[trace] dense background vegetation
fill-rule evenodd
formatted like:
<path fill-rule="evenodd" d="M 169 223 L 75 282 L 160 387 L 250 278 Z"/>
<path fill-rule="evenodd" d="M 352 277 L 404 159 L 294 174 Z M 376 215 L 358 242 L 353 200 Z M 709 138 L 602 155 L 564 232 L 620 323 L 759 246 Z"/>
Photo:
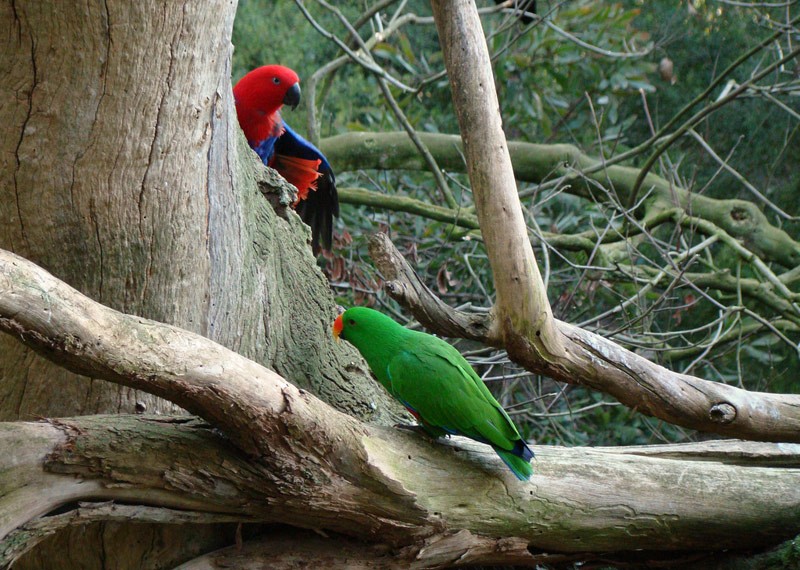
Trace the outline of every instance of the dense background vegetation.
<path fill-rule="evenodd" d="M 786 19 L 788 7 L 738 6 L 722 2 L 575 2 L 538 2 L 541 19 L 526 25 L 507 12 L 491 11 L 493 3 L 479 3 L 492 52 L 507 136 L 512 140 L 549 144 L 570 143 L 590 156 L 611 159 L 640 145 L 707 87 L 726 68 L 775 30 L 776 23 Z M 747 306 L 764 321 L 740 311 L 742 295 L 679 279 L 656 280 L 652 286 L 585 249 L 562 247 L 556 237 L 594 236 L 629 231 L 626 206 L 598 189 L 595 201 L 577 195 L 555 177 L 550 181 L 521 182 L 519 188 L 556 317 L 598 331 L 675 370 L 763 391 L 798 392 L 797 323 L 756 301 Z M 680 187 L 715 198 L 738 197 L 756 202 L 771 222 L 796 236 L 800 116 L 796 95 L 749 92 L 696 125 L 694 130 L 720 158 L 716 159 L 691 136 L 682 137 L 659 157 L 652 170 Z M 402 120 L 419 132 L 458 132 L 428 2 L 394 2 L 360 28 L 365 39 L 397 18 L 418 15 L 372 48 L 374 61 L 409 89 L 389 86 L 403 116 L 392 110 L 374 75 L 351 62 L 320 81 L 315 102 L 306 98 L 298 111 L 285 113 L 285 119 L 301 132 L 309 132 L 307 107 L 316 105 L 318 138 L 354 131 L 378 132 L 403 130 Z M 374 231 L 387 231 L 427 282 L 451 305 L 480 311 L 492 305 L 492 280 L 478 234 L 449 224 L 384 208 L 347 204 L 339 221 L 337 248 L 322 262 L 343 305 L 371 303 L 405 321 L 402 310 L 381 293 L 381 279 L 366 257 L 366 237 Z M 530 438 L 542 443 L 613 445 L 693 440 L 701 436 L 651 419 L 586 388 L 562 385 L 517 369 L 503 353 L 457 341 Z M 343 52 L 319 32 L 295 3 L 241 0 L 234 32 L 234 81 L 255 66 L 278 61 L 295 69 L 304 81 Z M 617 254 L 649 279 L 665 264 L 677 264 L 680 271 L 727 271 L 740 278 L 757 274 L 729 249 L 717 243 L 683 259 L 677 253 L 701 242 L 704 236 L 672 226 L 655 228 L 645 240 L 624 239 L 617 244 Z M 366 169 L 344 172 L 339 169 L 339 186 L 369 189 L 383 195 L 409 196 L 430 204 L 445 204 L 444 194 L 429 172 Z M 305 6 L 318 26 L 355 48 L 338 14 L 321 2 Z M 775 42 L 747 58 L 729 77 L 741 83 L 781 55 Z M 459 209 L 469 214 L 472 200 L 465 174 L 445 171 L 444 181 Z M 354 24 L 374 2 L 337 2 L 341 15 Z M 796 61 L 776 71 L 775 83 L 797 81 Z M 632 155 L 624 164 L 641 167 L 650 151 Z M 772 204 L 759 199 L 732 172 L 739 173 Z M 713 101 L 726 89 L 723 82 L 706 100 Z"/>

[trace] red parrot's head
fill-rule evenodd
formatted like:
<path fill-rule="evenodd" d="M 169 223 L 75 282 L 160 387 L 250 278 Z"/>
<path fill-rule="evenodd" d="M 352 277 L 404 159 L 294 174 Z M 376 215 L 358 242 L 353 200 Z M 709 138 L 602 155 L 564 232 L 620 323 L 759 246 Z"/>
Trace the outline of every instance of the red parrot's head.
<path fill-rule="evenodd" d="M 299 76 L 292 70 L 282 65 L 266 65 L 249 72 L 234 86 L 233 90 L 239 122 L 249 142 L 257 143 L 270 136 L 279 136 L 281 127 L 278 112 L 284 104 L 294 108 L 300 100 Z"/>

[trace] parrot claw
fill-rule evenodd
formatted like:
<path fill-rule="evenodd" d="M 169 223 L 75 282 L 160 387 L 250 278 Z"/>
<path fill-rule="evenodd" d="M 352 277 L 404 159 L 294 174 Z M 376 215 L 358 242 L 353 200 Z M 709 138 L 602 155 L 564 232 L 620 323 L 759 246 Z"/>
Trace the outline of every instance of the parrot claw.
<path fill-rule="evenodd" d="M 398 423 L 393 427 L 400 429 L 408 431 L 414 433 L 432 441 L 436 440 L 440 435 L 431 432 L 422 425 L 416 424 L 408 424 Z M 445 435 L 449 438 L 449 434 L 442 434 Z"/>

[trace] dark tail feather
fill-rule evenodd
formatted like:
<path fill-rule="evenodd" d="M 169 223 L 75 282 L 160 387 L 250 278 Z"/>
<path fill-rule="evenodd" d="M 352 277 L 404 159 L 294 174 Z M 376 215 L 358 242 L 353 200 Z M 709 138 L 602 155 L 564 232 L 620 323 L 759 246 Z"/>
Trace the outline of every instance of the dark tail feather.
<path fill-rule="evenodd" d="M 529 461 L 535 457 L 534 453 L 522 439 L 515 441 L 515 445 L 511 452 L 512 454 L 517 456 L 521 458 L 526 461 Z"/>
<path fill-rule="evenodd" d="M 339 215 L 338 193 L 336 188 L 335 179 L 332 171 L 324 169 L 322 174 L 317 180 L 316 190 L 309 191 L 307 198 L 297 205 L 297 211 L 303 221 L 312 228 L 312 248 L 315 255 L 319 254 L 321 249 L 330 250 L 332 247 L 333 217 Z"/>
<path fill-rule="evenodd" d="M 516 455 L 509 451 L 503 450 L 498 448 L 494 448 L 499 456 L 519 480 L 524 481 L 529 480 L 532 475 L 533 471 L 530 461 Z"/>
<path fill-rule="evenodd" d="M 516 441 L 513 450 L 505 450 L 494 447 L 499 456 L 514 474 L 517 478 L 523 481 L 529 480 L 532 475 L 533 471 L 530 461 L 534 458 L 534 453 L 522 439 Z"/>

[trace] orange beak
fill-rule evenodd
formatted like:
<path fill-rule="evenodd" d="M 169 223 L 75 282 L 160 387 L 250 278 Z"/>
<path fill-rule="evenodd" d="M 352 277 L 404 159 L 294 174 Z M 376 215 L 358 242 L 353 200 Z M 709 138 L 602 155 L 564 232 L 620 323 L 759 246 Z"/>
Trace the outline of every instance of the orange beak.
<path fill-rule="evenodd" d="M 343 324 L 342 315 L 340 314 L 335 320 L 333 324 L 332 331 L 333 329 L 333 334 L 337 342 L 338 342 L 341 333 L 343 329 Z"/>

